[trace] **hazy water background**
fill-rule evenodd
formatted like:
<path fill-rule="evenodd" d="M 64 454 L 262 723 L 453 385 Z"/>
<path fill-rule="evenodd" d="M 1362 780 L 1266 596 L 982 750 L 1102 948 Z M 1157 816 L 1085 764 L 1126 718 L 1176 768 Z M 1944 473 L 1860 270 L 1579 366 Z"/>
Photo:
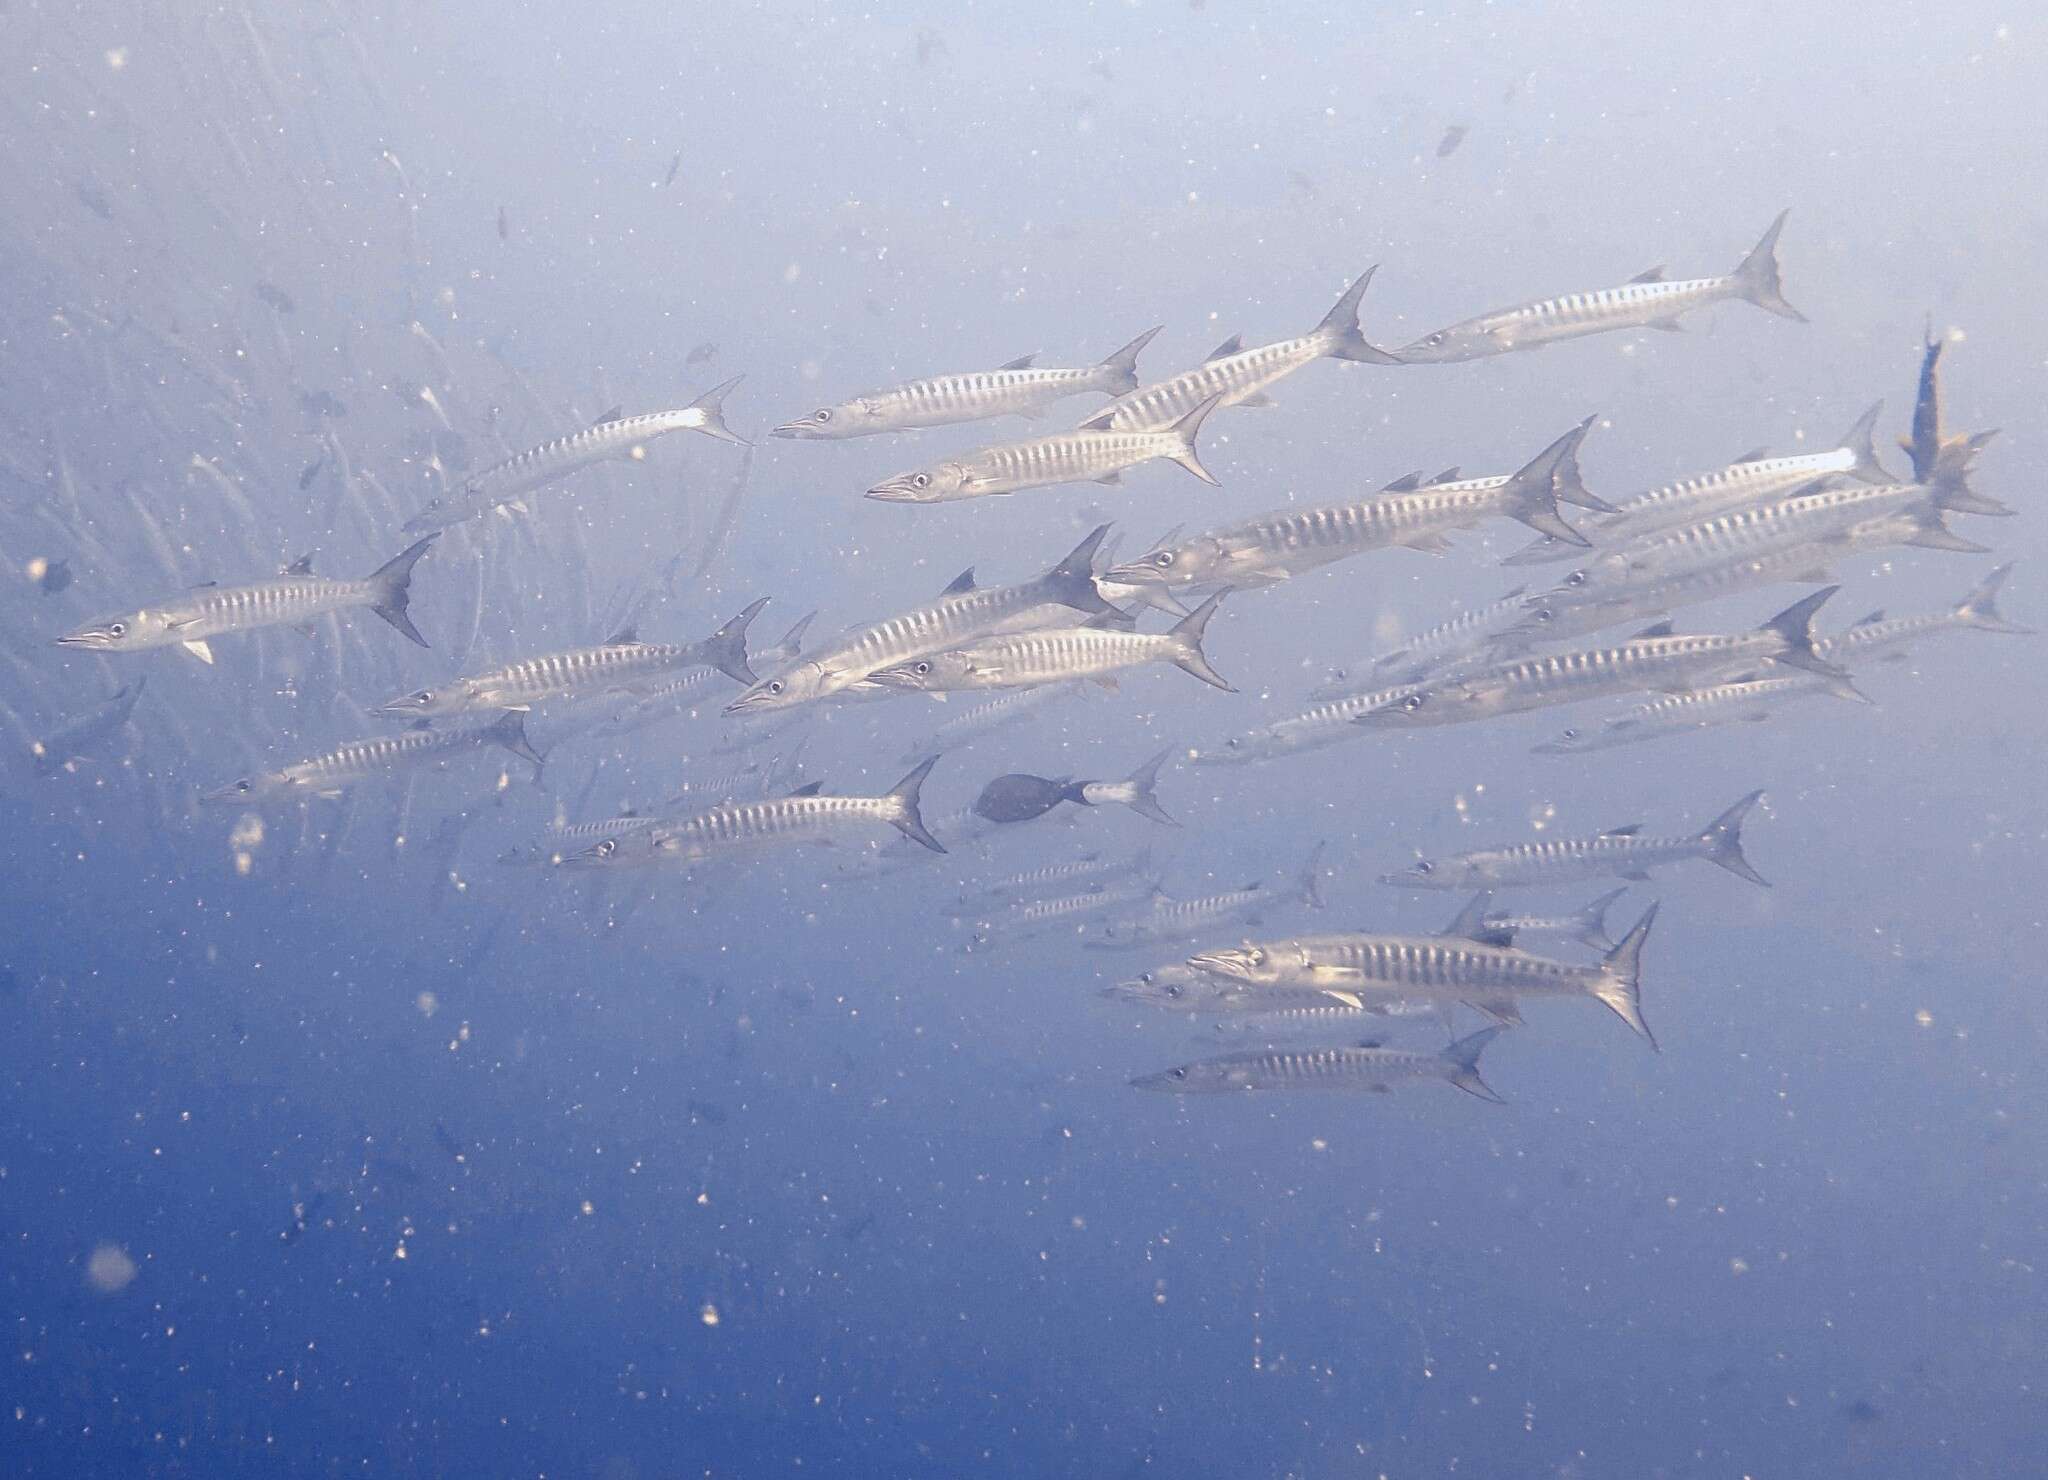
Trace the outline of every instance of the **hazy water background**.
<path fill-rule="evenodd" d="M 10 570 L 82 519 L 105 554 L 56 597 L 7 581 L 0 697 L 26 734 L 148 672 L 127 755 L 43 781 L 8 747 L 0 1050 L 1 1469 L 23 1474 L 1070 1475 L 2009 1475 L 2040 1448 L 2044 1191 L 2038 645 L 1964 635 L 1858 677 L 1879 708 L 1813 704 L 1767 724 L 1587 758 L 1531 757 L 1557 715 L 1363 742 L 1260 769 L 1173 771 L 1161 788 L 1184 833 L 1102 811 L 876 883 L 845 882 L 831 857 L 777 859 L 703 891 L 669 884 L 621 920 L 490 858 L 595 781 L 585 813 L 651 797 L 717 741 L 716 716 L 556 756 L 548 795 L 478 768 L 272 821 L 247 878 L 196 790 L 369 731 L 359 705 L 456 672 L 474 558 L 451 538 L 420 566 L 415 611 L 434 653 L 365 628 L 217 643 L 220 663 L 64 656 L 49 636 L 171 584 L 127 500 L 164 521 L 179 581 L 252 579 L 310 547 L 332 573 L 367 571 L 400 542 L 337 495 L 297 392 L 326 389 L 350 408 L 331 428 L 404 514 L 426 500 L 429 417 L 392 389 L 452 384 L 478 458 L 746 371 L 732 414 L 744 432 L 891 379 L 1043 353 L 1079 364 L 1165 322 L 1141 369 L 1158 378 L 1240 329 L 1253 342 L 1303 331 L 1374 261 L 1366 333 L 1393 344 L 1488 307 L 1632 276 L 1725 271 L 1784 205 L 1786 289 L 1810 327 L 1724 305 L 1677 335 L 1615 336 L 1462 367 L 1313 366 L 1212 433 L 1213 491 L 1175 471 L 930 511 L 863 502 L 860 488 L 986 428 L 821 446 L 765 443 L 730 555 L 642 627 L 693 636 L 765 593 L 764 641 L 816 605 L 825 631 L 925 599 L 967 563 L 1002 581 L 1049 565 L 1099 516 L 1133 539 L 1450 464 L 1504 472 L 1592 410 L 1588 484 L 1618 494 L 1767 445 L 1826 444 L 1874 397 L 1904 427 L 1924 317 L 1965 331 L 1946 363 L 1951 426 L 2003 428 L 1978 485 L 2022 514 L 1967 530 L 2020 562 L 2009 613 L 2040 625 L 2044 46 L 2048 25 L 2023 7 L 1245 6 L 673 8 L 53 6 L 15 2 L 0 17 L 0 477 Z M 1057 941 L 969 957 L 942 909 L 961 879 L 1101 848 L 1170 845 L 1176 892 L 1291 871 L 1313 838 L 1332 840 L 1331 926 L 1438 929 L 1457 904 L 1373 884 L 1410 855 L 1632 821 L 1675 830 L 1763 785 L 1748 840 L 1771 892 L 1694 865 L 1630 895 L 1664 900 L 1644 990 L 1659 1056 L 1590 1004 L 1548 1007 L 1487 1055 L 1505 1110 L 1425 1086 L 1395 1097 L 1145 1097 L 1124 1081 L 1212 1046 L 1094 995 L 1123 968 Z M 1119 775 L 1161 743 L 1200 745 L 1286 713 L 1325 667 L 1499 592 L 1518 530 L 1490 528 L 1442 560 L 1389 551 L 1226 606 L 1208 645 L 1238 696 L 1152 673 L 940 762 L 929 811 L 950 810 L 1001 769 Z M 493 556 L 475 662 L 597 639 L 606 609 L 700 547 L 736 450 L 668 438 L 641 468 L 587 475 Z M 1949 602 L 1994 560 L 1912 550 L 1845 562 L 1832 622 Z M 835 787 L 887 786 L 927 710 L 887 705 L 818 722 L 806 768 Z M 467 806 L 479 814 L 435 909 L 434 821 Z M 1686 615 L 1732 628 L 1793 599 L 1773 589 Z M 219 460 L 256 513 L 240 527 L 192 454 Z M 111 1295 L 86 1275 L 102 1244 L 138 1265 Z"/>

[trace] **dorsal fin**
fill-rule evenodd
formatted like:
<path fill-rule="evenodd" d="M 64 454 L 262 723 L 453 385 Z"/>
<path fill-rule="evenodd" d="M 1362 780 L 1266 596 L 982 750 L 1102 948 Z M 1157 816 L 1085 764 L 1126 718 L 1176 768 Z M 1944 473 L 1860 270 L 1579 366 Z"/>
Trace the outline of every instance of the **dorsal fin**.
<path fill-rule="evenodd" d="M 192 590 L 209 589 L 216 588 L 220 584 L 216 581 L 205 581 L 194 583 L 186 589 Z"/>
<path fill-rule="evenodd" d="M 1664 265 L 1658 265 L 1639 274 L 1629 280 L 1630 284 L 1639 284 L 1665 281 L 1665 269 Z"/>
<path fill-rule="evenodd" d="M 1264 880 L 1253 880 L 1241 887 L 1241 892 L 1251 892 L 1261 890 L 1264 886 Z"/>
<path fill-rule="evenodd" d="M 1853 626 L 1860 627 L 1875 625 L 1883 622 L 1886 617 L 1886 609 L 1880 608 L 1871 612 L 1854 623 Z"/>
<path fill-rule="evenodd" d="M 1369 1037 L 1358 1040 L 1355 1046 L 1362 1049 L 1378 1049 L 1384 1047 L 1387 1040 L 1379 1037 Z"/>
<path fill-rule="evenodd" d="M 1757 447 L 1734 459 L 1734 465 L 1757 462 L 1764 460 L 1770 456 L 1769 447 Z"/>
<path fill-rule="evenodd" d="M 1423 476 L 1419 471 L 1406 474 L 1384 485 L 1382 491 L 1391 492 L 1403 492 L 1412 491 L 1422 486 Z"/>
<path fill-rule="evenodd" d="M 1675 628 L 1672 619 L 1666 618 L 1647 627 L 1634 634 L 1631 640 L 1674 636 Z"/>
<path fill-rule="evenodd" d="M 1457 481 L 1461 475 L 1462 469 L 1456 465 L 1440 472 L 1428 481 L 1430 485 L 1439 485 Z"/>
<path fill-rule="evenodd" d="M 605 639 L 603 645 L 607 646 L 633 644 L 638 642 L 637 629 L 635 622 L 630 621 L 620 627 Z"/>
<path fill-rule="evenodd" d="M 1205 357 L 1205 363 L 1240 353 L 1243 349 L 1242 334 L 1234 334 L 1218 345 Z"/>
<path fill-rule="evenodd" d="M 599 416 L 594 424 L 600 426 L 623 420 L 624 414 L 622 406 L 614 406 Z"/>
<path fill-rule="evenodd" d="M 1091 615 L 1081 623 L 1082 627 L 1094 629 L 1127 632 L 1136 631 L 1136 616 L 1134 612 L 1118 609 L 1112 606 L 1109 610 Z"/>
<path fill-rule="evenodd" d="M 310 552 L 302 555 L 286 567 L 283 574 L 288 575 L 311 575 L 313 571 L 313 556 Z"/>
<path fill-rule="evenodd" d="M 969 567 L 940 592 L 942 597 L 962 594 L 975 590 L 975 572 L 973 567 Z"/>
<path fill-rule="evenodd" d="M 1470 900 L 1441 934 L 1446 937 L 1467 939 L 1483 945 L 1504 947 L 1512 945 L 1512 932 L 1488 927 L 1485 917 L 1493 897 L 1491 891 L 1480 891 Z"/>
<path fill-rule="evenodd" d="M 788 793 L 789 797 L 795 798 L 816 796 L 820 794 L 823 783 L 821 780 L 809 782 L 795 788 Z"/>
<path fill-rule="evenodd" d="M 1078 429 L 1095 430 L 1106 430 L 1112 425 L 1116 403 L 1112 402 L 1109 406 L 1094 414 L 1077 424 Z"/>
<path fill-rule="evenodd" d="M 1640 822 L 1632 824 L 1604 829 L 1599 836 L 1607 837 L 1629 837 L 1639 835 L 1643 826 Z"/>
<path fill-rule="evenodd" d="M 997 367 L 1001 370 L 1020 370 L 1032 368 L 1037 357 L 1036 352 L 1016 358 Z"/>

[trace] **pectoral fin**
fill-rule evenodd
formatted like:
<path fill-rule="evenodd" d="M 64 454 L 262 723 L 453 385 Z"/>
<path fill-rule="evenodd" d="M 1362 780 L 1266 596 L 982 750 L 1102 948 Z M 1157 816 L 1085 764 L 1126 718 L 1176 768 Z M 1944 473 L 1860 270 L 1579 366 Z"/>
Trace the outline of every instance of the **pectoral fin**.
<path fill-rule="evenodd" d="M 207 642 L 199 639 L 183 641 L 180 646 L 192 656 L 209 665 L 214 664 L 214 658 Z"/>

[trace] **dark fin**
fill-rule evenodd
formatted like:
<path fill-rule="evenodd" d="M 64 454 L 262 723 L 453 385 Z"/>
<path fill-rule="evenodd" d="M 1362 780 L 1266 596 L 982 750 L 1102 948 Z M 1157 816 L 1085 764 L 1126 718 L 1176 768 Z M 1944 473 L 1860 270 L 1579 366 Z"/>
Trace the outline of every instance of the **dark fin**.
<path fill-rule="evenodd" d="M 1112 471 L 1092 480 L 1098 484 L 1112 486 L 1122 486 L 1123 479 L 1120 471 Z"/>
<path fill-rule="evenodd" d="M 697 429 L 717 439 L 744 446 L 752 445 L 731 430 L 723 419 L 724 399 L 745 377 L 735 376 L 699 396 L 684 409 L 701 410 L 705 416 L 705 425 Z"/>
<path fill-rule="evenodd" d="M 628 621 L 605 638 L 602 645 L 607 646 L 632 645 L 639 642 L 636 622 Z"/>
<path fill-rule="evenodd" d="M 748 686 L 758 681 L 747 660 L 746 633 L 751 622 L 768 603 L 769 598 L 760 598 L 750 604 L 713 634 L 698 644 L 698 659 Z"/>
<path fill-rule="evenodd" d="M 302 555 L 285 568 L 283 574 L 288 576 L 313 575 L 313 553 L 307 553 Z"/>
<path fill-rule="evenodd" d="M 1077 429 L 1092 430 L 1109 430 L 1113 423 L 1116 409 L 1114 403 L 1096 412 L 1077 424 Z"/>
<path fill-rule="evenodd" d="M 1170 631 L 1169 636 L 1176 641 L 1170 660 L 1177 666 L 1212 686 L 1227 692 L 1237 692 L 1211 665 L 1201 645 L 1207 624 L 1228 591 L 1218 591 Z"/>
<path fill-rule="evenodd" d="M 518 711 L 506 711 L 482 731 L 483 738 L 510 751 L 533 766 L 535 785 L 541 784 L 545 757 L 531 745 L 525 731 L 523 714 Z"/>
<path fill-rule="evenodd" d="M 1164 811 L 1158 802 L 1155 793 L 1158 776 L 1164 763 L 1173 753 L 1171 746 L 1156 753 L 1124 779 L 1133 786 L 1135 795 L 1127 804 L 1130 808 L 1153 822 L 1178 828 L 1180 823 Z"/>
<path fill-rule="evenodd" d="M 1086 613 L 1100 613 L 1115 609 L 1101 595 L 1095 584 L 1093 566 L 1096 553 L 1112 526 L 1106 523 L 1098 526 L 1042 578 L 1052 600 Z"/>
<path fill-rule="evenodd" d="M 411 576 L 416 563 L 439 535 L 430 534 L 413 544 L 370 575 L 367 580 L 373 589 L 372 610 L 410 640 L 423 647 L 430 646 L 410 620 L 408 613 Z"/>
<path fill-rule="evenodd" d="M 1505 948 L 1513 945 L 1513 931 L 1487 927 L 1485 916 L 1494 899 L 1491 891 L 1481 891 L 1473 896 L 1453 920 L 1440 934 L 1446 937 L 1461 938 L 1487 946 Z"/>
<path fill-rule="evenodd" d="M 1761 461 L 1770 456 L 1770 450 L 1768 446 L 1761 446 L 1748 451 L 1732 460 L 1732 465 L 1739 466 L 1743 464 Z"/>
<path fill-rule="evenodd" d="M 594 425 L 601 426 L 610 424 L 624 419 L 624 413 L 622 405 L 610 408 L 597 418 Z"/>
<path fill-rule="evenodd" d="M 940 593 L 940 598 L 971 592 L 976 588 L 974 567 L 969 567 L 949 583 Z"/>
<path fill-rule="evenodd" d="M 1295 892 L 1296 898 L 1310 908 L 1320 910 L 1325 908 L 1326 903 L 1320 889 L 1321 865 L 1326 846 L 1325 841 L 1319 840 L 1313 847 L 1298 876 Z"/>
<path fill-rule="evenodd" d="M 1613 903 L 1628 891 L 1624 885 L 1591 901 L 1572 916 L 1573 928 L 1569 933 L 1569 938 L 1604 952 L 1611 949 L 1613 944 L 1608 935 L 1606 925 L 1606 915 Z"/>
<path fill-rule="evenodd" d="M 1801 599 L 1763 624 L 1759 630 L 1775 632 L 1786 643 L 1785 650 L 1773 655 L 1773 660 L 1787 666 L 1799 668 L 1838 682 L 1847 683 L 1847 675 L 1842 669 L 1817 656 L 1813 649 L 1813 619 L 1819 608 L 1839 590 L 1839 586 L 1830 585 Z"/>
<path fill-rule="evenodd" d="M 919 811 L 920 792 L 923 783 L 940 757 L 934 755 L 921 763 L 890 790 L 885 796 L 900 803 L 900 815 L 890 817 L 891 824 L 907 836 L 934 852 L 943 853 L 948 851 L 927 831 Z"/>
<path fill-rule="evenodd" d="M 1881 400 L 1871 406 L 1843 436 L 1840 445 L 1851 450 L 1856 458 L 1850 474 L 1867 484 L 1886 484 L 1895 481 L 1878 459 L 1874 441 L 1874 431 L 1884 404 Z"/>
<path fill-rule="evenodd" d="M 1525 1020 L 1516 1001 L 1510 995 L 1491 998 L 1465 999 L 1465 1005 L 1482 1014 L 1500 1026 L 1519 1026 L 1525 1024 Z"/>
<path fill-rule="evenodd" d="M 1433 486 L 1456 482 L 1460 478 L 1462 471 L 1460 467 L 1454 466 L 1443 470 L 1427 481 L 1429 486 Z"/>
<path fill-rule="evenodd" d="M 1543 535 L 1580 547 L 1590 547 L 1590 541 L 1564 521 L 1558 508 L 1561 472 L 1568 467 L 1570 484 L 1577 485 L 1575 449 L 1591 425 L 1591 418 L 1556 440 L 1511 476 L 1502 490 L 1502 512 Z"/>
<path fill-rule="evenodd" d="M 1205 356 L 1204 363 L 1241 353 L 1244 347 L 1241 334 L 1233 334 Z"/>
<path fill-rule="evenodd" d="M 1903 541 L 1906 545 L 1962 554 L 1991 554 L 1990 547 L 1979 544 L 1955 534 L 1940 517 L 1939 511 L 1930 511 L 1918 530 Z"/>
<path fill-rule="evenodd" d="M 1672 636 L 1675 632 L 1675 625 L 1672 619 L 1665 618 L 1633 634 L 1630 640 L 1659 638 Z"/>
<path fill-rule="evenodd" d="M 818 796 L 821 792 L 824 783 L 820 780 L 805 783 L 788 792 L 787 796 L 794 798 Z"/>
<path fill-rule="evenodd" d="M 1166 429 L 1178 439 L 1179 445 L 1176 450 L 1165 455 L 1201 480 L 1213 486 L 1220 486 L 1219 481 L 1201 463 L 1196 446 L 1195 438 L 1203 422 L 1223 401 L 1224 397 L 1220 393 L 1206 400 Z"/>
<path fill-rule="evenodd" d="M 1447 1068 L 1446 1079 L 1455 1087 L 1488 1103 L 1505 1104 L 1504 1100 L 1485 1083 L 1479 1072 L 1479 1058 L 1484 1049 L 1503 1029 L 1498 1026 L 1492 1026 L 1477 1031 L 1448 1045 L 1443 1051 L 1442 1058 Z"/>
<path fill-rule="evenodd" d="M 1363 335 L 1359 321 L 1359 306 L 1365 292 L 1377 270 L 1376 264 L 1352 284 L 1318 325 L 1315 332 L 1326 344 L 1325 354 L 1335 358 L 1382 365 L 1396 365 L 1402 363 L 1397 357 L 1370 344 Z"/>
<path fill-rule="evenodd" d="M 1642 1015 L 1640 1004 L 1641 952 L 1660 907 L 1654 902 L 1630 931 L 1603 959 L 1604 976 L 1593 993 L 1657 1051 L 1658 1045 Z"/>
<path fill-rule="evenodd" d="M 1954 617 L 1964 624 L 1978 630 L 2028 636 L 2035 630 L 2007 621 L 1998 610 L 1997 596 L 2014 567 L 2014 562 L 2008 562 L 1994 570 L 1954 608 Z"/>
<path fill-rule="evenodd" d="M 1665 333 L 1683 333 L 1687 332 L 1684 324 L 1676 318 L 1665 318 L 1649 321 L 1648 327 Z"/>
<path fill-rule="evenodd" d="M 1807 322 L 1806 318 L 1783 297 L 1779 263 L 1776 256 L 1776 246 L 1790 208 L 1780 213 L 1754 248 L 1731 275 L 1742 298 L 1767 311 L 1798 322 Z"/>
<path fill-rule="evenodd" d="M 1242 398 L 1234 404 L 1240 408 L 1257 409 L 1265 409 L 1275 407 L 1278 403 L 1274 398 L 1260 390 Z"/>
<path fill-rule="evenodd" d="M 820 613 L 814 610 L 797 621 L 782 638 L 779 646 L 794 652 L 800 652 L 802 640 L 809 627 Z"/>
<path fill-rule="evenodd" d="M 1646 868 L 1635 866 L 1625 866 L 1615 869 L 1616 876 L 1635 882 L 1650 882 L 1653 878 Z"/>
<path fill-rule="evenodd" d="M 1036 352 L 1014 359 L 999 366 L 999 370 L 1020 370 L 1032 368 L 1037 357 Z"/>
<path fill-rule="evenodd" d="M 1638 823 L 1604 829 L 1598 835 L 1612 837 L 1627 837 L 1640 835 L 1643 825 Z"/>
<path fill-rule="evenodd" d="M 1079 625 L 1085 628 L 1114 631 L 1133 632 L 1137 631 L 1137 616 L 1135 612 L 1124 611 L 1113 607 L 1092 615 Z"/>
<path fill-rule="evenodd" d="M 1864 627 L 1878 624 L 1886 620 L 1886 608 L 1877 608 L 1853 624 L 1852 627 Z"/>
<path fill-rule="evenodd" d="M 1417 490 L 1423 486 L 1425 476 L 1419 471 L 1414 471 L 1396 478 L 1383 486 L 1381 492 L 1402 493 Z"/>
<path fill-rule="evenodd" d="M 1769 882 L 1750 865 L 1742 850 L 1740 829 L 1745 818 L 1764 794 L 1762 790 L 1757 790 L 1740 799 L 1706 827 L 1698 836 L 1705 858 L 1734 874 L 1762 887 L 1771 887 Z"/>
<path fill-rule="evenodd" d="M 1422 532 L 1398 541 L 1401 546 L 1420 552 L 1440 556 L 1450 553 L 1454 547 L 1448 538 L 1442 534 L 1430 532 Z"/>
<path fill-rule="evenodd" d="M 1666 281 L 1666 269 L 1662 264 L 1640 273 L 1628 280 L 1629 284 L 1642 284 Z"/>
<path fill-rule="evenodd" d="M 1165 326 L 1155 326 L 1101 361 L 1098 366 L 1112 372 L 1107 389 L 1111 395 L 1123 395 L 1138 388 L 1136 372 L 1138 355 Z"/>
<path fill-rule="evenodd" d="M 1586 436 L 1599 418 L 1596 413 L 1586 418 L 1560 441 L 1563 445 L 1552 471 L 1553 489 L 1557 500 L 1599 513 L 1616 514 L 1621 512 L 1607 501 L 1590 492 L 1584 485 L 1578 454 Z"/>

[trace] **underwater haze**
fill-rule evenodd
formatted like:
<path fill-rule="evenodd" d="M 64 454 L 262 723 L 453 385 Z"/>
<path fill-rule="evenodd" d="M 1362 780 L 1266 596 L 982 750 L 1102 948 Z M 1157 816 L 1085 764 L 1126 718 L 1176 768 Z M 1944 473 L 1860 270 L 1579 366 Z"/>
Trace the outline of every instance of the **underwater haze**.
<path fill-rule="evenodd" d="M 1305 4 L 1305 0 L 721 6 L 0 1 L 0 1321 L 0 1476 L 670 1476 L 1999 1477 L 2038 1473 L 2048 1420 L 2048 1165 L 2043 642 L 2047 15 L 2024 5 Z"/>

